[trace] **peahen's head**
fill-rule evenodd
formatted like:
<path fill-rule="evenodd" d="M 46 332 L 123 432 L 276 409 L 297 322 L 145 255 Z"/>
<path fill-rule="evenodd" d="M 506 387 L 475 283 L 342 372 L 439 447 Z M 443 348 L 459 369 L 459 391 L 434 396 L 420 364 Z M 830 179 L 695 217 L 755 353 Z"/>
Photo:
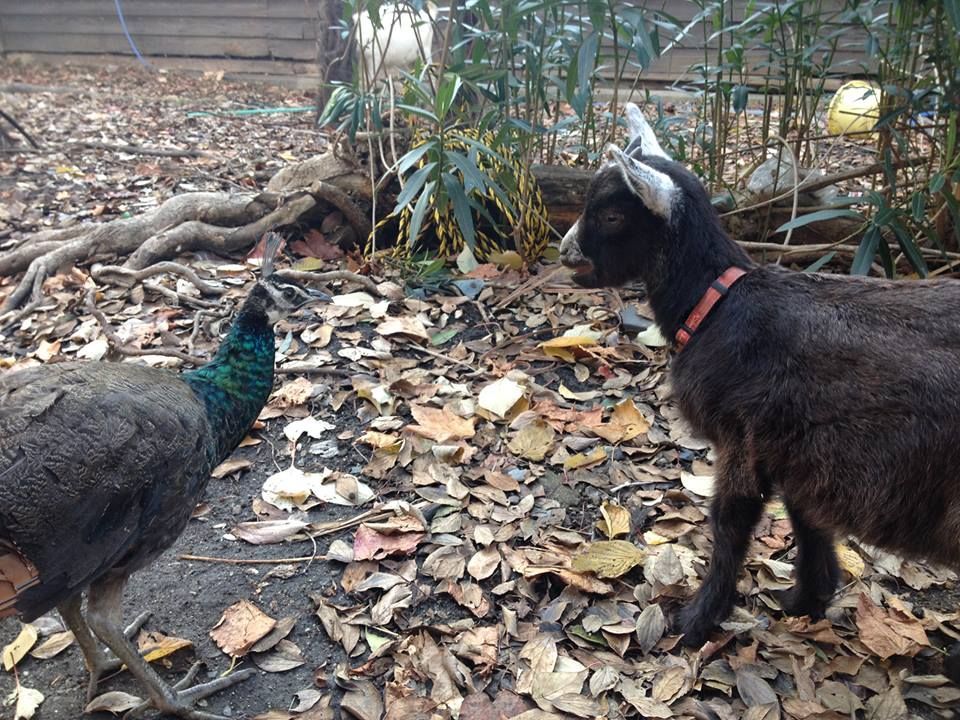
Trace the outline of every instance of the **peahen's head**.
<path fill-rule="evenodd" d="M 281 236 L 271 233 L 268 237 L 265 246 L 260 279 L 252 289 L 243 306 L 242 314 L 250 316 L 266 316 L 270 326 L 302 307 L 313 302 L 330 302 L 330 296 L 321 291 L 306 287 L 295 281 L 274 273 L 274 261 L 282 242 Z"/>

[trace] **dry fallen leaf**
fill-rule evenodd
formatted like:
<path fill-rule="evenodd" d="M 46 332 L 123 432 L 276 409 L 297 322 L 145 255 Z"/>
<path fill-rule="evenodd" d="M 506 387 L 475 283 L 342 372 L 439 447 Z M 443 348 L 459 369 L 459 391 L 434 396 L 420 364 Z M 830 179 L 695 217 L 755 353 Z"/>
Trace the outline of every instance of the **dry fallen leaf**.
<path fill-rule="evenodd" d="M 166 635 L 156 632 L 141 631 L 138 636 L 137 641 L 138 648 L 141 654 L 147 662 L 153 662 L 169 655 L 181 649 L 192 647 L 192 641 L 185 639 Z"/>
<path fill-rule="evenodd" d="M 507 445 L 510 451 L 516 455 L 535 462 L 542 461 L 551 450 L 555 442 L 556 433 L 552 426 L 539 418 L 522 427 Z"/>
<path fill-rule="evenodd" d="M 602 519 L 597 522 L 597 527 L 607 538 L 612 539 L 619 535 L 629 535 L 631 530 L 630 515 L 629 511 L 625 508 L 617 504 L 608 502 L 603 502 L 600 509 Z"/>
<path fill-rule="evenodd" d="M 616 405 L 608 422 L 597 425 L 587 426 L 588 430 L 611 443 L 619 443 L 629 441 L 649 431 L 651 424 L 635 406 L 632 399 L 628 398 Z"/>
<path fill-rule="evenodd" d="M 2 653 L 2 659 L 4 670 L 9 672 L 13 669 L 35 644 L 38 638 L 38 633 L 36 627 L 31 624 L 27 623 L 22 625 L 18 636 L 10 643 L 3 648 Z"/>
<path fill-rule="evenodd" d="M 307 527 L 308 523 L 296 517 L 288 517 L 283 519 L 261 521 L 243 522 L 233 527 L 230 531 L 232 535 L 251 544 L 257 545 L 279 543 L 300 532 Z"/>
<path fill-rule="evenodd" d="M 715 481 L 714 476 L 698 475 L 682 471 L 680 479 L 684 488 L 697 495 L 704 497 L 711 497 L 714 493 L 714 485 Z"/>
<path fill-rule="evenodd" d="M 857 552 L 848 546 L 842 543 L 836 543 L 835 548 L 839 565 L 845 571 L 852 577 L 856 579 L 862 578 L 865 571 L 865 562 Z"/>
<path fill-rule="evenodd" d="M 251 467 L 253 463 L 250 460 L 242 458 L 232 458 L 225 461 L 216 467 L 211 472 L 211 478 L 221 479 L 237 471 Z"/>
<path fill-rule="evenodd" d="M 107 712 L 117 715 L 124 713 L 142 704 L 143 700 L 138 697 L 122 691 L 111 691 L 102 694 L 96 697 L 88 703 L 84 709 L 84 713 Z"/>
<path fill-rule="evenodd" d="M 893 608 L 886 610 L 873 604 L 866 594 L 860 593 L 855 617 L 860 639 L 868 649 L 882 659 L 886 659 L 895 655 L 913 656 L 922 649 L 929 646 L 929 641 L 920 621 L 902 609 Z"/>
<path fill-rule="evenodd" d="M 583 348 L 597 345 L 597 339 L 587 336 L 562 336 L 545 341 L 539 345 L 548 357 L 559 359 L 572 363 L 579 358 L 589 354 L 583 350 Z"/>
<path fill-rule="evenodd" d="M 255 643 L 269 633 L 276 626 L 276 621 L 247 600 L 241 600 L 226 609 L 217 625 L 210 631 L 209 635 L 223 652 L 234 657 L 241 657 L 249 651 Z"/>
<path fill-rule="evenodd" d="M 376 328 L 376 332 L 383 336 L 400 335 L 414 338 L 418 340 L 429 341 L 430 337 L 424 325 L 418 318 L 409 316 L 389 317 Z"/>
<path fill-rule="evenodd" d="M 33 657 L 39 659 L 48 659 L 55 656 L 74 643 L 75 639 L 72 631 L 56 632 L 51 635 L 43 642 L 32 649 L 29 654 Z"/>
<path fill-rule="evenodd" d="M 491 576 L 499 566 L 501 559 L 500 554 L 496 547 L 492 545 L 476 552 L 470 559 L 467 565 L 467 569 L 471 576 L 478 580 L 482 580 Z"/>
<path fill-rule="evenodd" d="M 414 551 L 425 536 L 424 532 L 411 532 L 388 534 L 379 532 L 362 523 L 358 528 L 354 538 L 353 551 L 355 560 L 381 559 L 393 555 L 408 555 Z"/>
<path fill-rule="evenodd" d="M 573 558 L 572 567 L 576 572 L 591 572 L 602 578 L 614 578 L 622 576 L 644 561 L 645 555 L 641 550 L 629 542 L 620 540 L 590 542 L 578 555 Z"/>
<path fill-rule="evenodd" d="M 284 428 L 283 432 L 289 441 L 295 442 L 304 434 L 314 439 L 319 439 L 327 432 L 336 429 L 336 426 L 328 422 L 319 420 L 312 416 L 293 421 L 287 424 Z"/>
<path fill-rule="evenodd" d="M 563 462 L 563 466 L 565 470 L 570 471 L 589 466 L 605 461 L 607 458 L 607 453 L 604 447 L 598 446 L 587 454 L 579 453 L 568 456 Z"/>
<path fill-rule="evenodd" d="M 481 390 L 477 399 L 478 407 L 489 412 L 493 416 L 498 419 L 512 419 L 522 408 L 517 407 L 524 398 L 524 388 L 510 378 L 504 377 L 487 385 Z"/>
<path fill-rule="evenodd" d="M 313 392 L 314 386 L 310 380 L 304 377 L 299 377 L 284 384 L 272 394 L 268 402 L 269 407 L 282 410 L 294 406 L 303 405 L 309 399 Z"/>
<path fill-rule="evenodd" d="M 441 409 L 413 404 L 409 407 L 416 424 L 408 425 L 408 430 L 439 443 L 446 443 L 452 440 L 466 439 L 474 436 L 475 432 L 474 425 L 475 419 L 461 417 L 445 407 Z"/>
<path fill-rule="evenodd" d="M 18 683 L 14 692 L 16 696 L 16 704 L 14 710 L 14 720 L 29 720 L 32 718 L 39 706 L 45 699 L 43 694 L 39 691 L 35 689 L 24 687 Z"/>

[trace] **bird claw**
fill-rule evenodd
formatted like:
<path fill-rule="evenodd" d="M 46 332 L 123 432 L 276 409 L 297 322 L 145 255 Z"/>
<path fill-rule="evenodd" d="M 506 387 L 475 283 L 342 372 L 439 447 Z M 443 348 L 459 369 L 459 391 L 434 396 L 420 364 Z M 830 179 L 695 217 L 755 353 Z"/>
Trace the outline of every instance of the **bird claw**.
<path fill-rule="evenodd" d="M 99 683 L 106 674 L 121 670 L 124 664 L 117 658 L 111 654 L 104 653 L 97 663 L 95 667 L 89 668 L 89 677 L 86 698 L 88 703 L 96 697 Z M 123 631 L 126 638 L 132 641 L 152 614 L 146 611 L 136 616 L 130 624 Z"/>
<path fill-rule="evenodd" d="M 252 668 L 245 668 L 206 683 L 191 686 L 202 664 L 194 663 L 183 678 L 165 692 L 161 701 L 147 701 L 128 711 L 124 716 L 124 720 L 133 720 L 149 709 L 156 709 L 165 715 L 172 715 L 185 720 L 236 720 L 231 718 L 198 710 L 193 707 L 194 703 L 242 681 L 254 675 L 256 671 Z"/>

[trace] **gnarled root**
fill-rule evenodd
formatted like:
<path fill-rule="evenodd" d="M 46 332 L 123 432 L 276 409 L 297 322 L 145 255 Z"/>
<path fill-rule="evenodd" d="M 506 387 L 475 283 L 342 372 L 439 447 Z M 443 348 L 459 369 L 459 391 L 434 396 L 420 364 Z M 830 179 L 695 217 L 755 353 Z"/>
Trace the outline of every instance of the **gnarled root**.
<path fill-rule="evenodd" d="M 345 190 L 356 191 L 360 185 L 347 162 L 328 154 L 280 170 L 265 193 L 194 192 L 172 197 L 156 208 L 133 218 L 122 218 L 103 223 L 84 223 L 66 228 L 41 232 L 24 239 L 18 246 L 0 255 L 0 277 L 25 272 L 22 278 L 0 307 L 0 315 L 6 315 L 6 321 L 15 320 L 34 309 L 43 301 L 43 282 L 61 268 L 105 257 L 126 258 L 122 265 L 126 270 L 138 271 L 188 251 L 207 251 L 227 256 L 252 246 L 269 230 L 296 222 L 319 203 L 339 208 L 359 237 L 367 237 L 371 224 Z"/>

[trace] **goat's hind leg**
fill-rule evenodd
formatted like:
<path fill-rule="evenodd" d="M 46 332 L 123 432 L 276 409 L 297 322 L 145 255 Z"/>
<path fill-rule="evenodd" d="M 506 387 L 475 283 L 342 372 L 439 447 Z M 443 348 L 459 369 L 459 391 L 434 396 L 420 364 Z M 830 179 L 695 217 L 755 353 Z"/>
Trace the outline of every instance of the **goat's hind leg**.
<path fill-rule="evenodd" d="M 789 615 L 808 615 L 815 620 L 823 617 L 829 603 L 833 596 L 839 581 L 840 573 L 831 533 L 815 528 L 807 522 L 803 514 L 787 500 L 787 506 L 798 551 L 796 567 L 796 581 L 793 588 L 776 594 L 783 610 Z"/>
<path fill-rule="evenodd" d="M 752 470 L 736 461 L 721 464 L 717 480 L 718 491 L 711 506 L 711 524 L 714 540 L 712 557 L 707 575 L 693 601 L 680 612 L 675 624 L 678 631 L 683 633 L 683 644 L 700 647 L 713 628 L 727 618 L 735 602 L 737 577 L 749 544 L 753 529 L 759 519 L 763 504 L 763 489 L 761 481 Z"/>

